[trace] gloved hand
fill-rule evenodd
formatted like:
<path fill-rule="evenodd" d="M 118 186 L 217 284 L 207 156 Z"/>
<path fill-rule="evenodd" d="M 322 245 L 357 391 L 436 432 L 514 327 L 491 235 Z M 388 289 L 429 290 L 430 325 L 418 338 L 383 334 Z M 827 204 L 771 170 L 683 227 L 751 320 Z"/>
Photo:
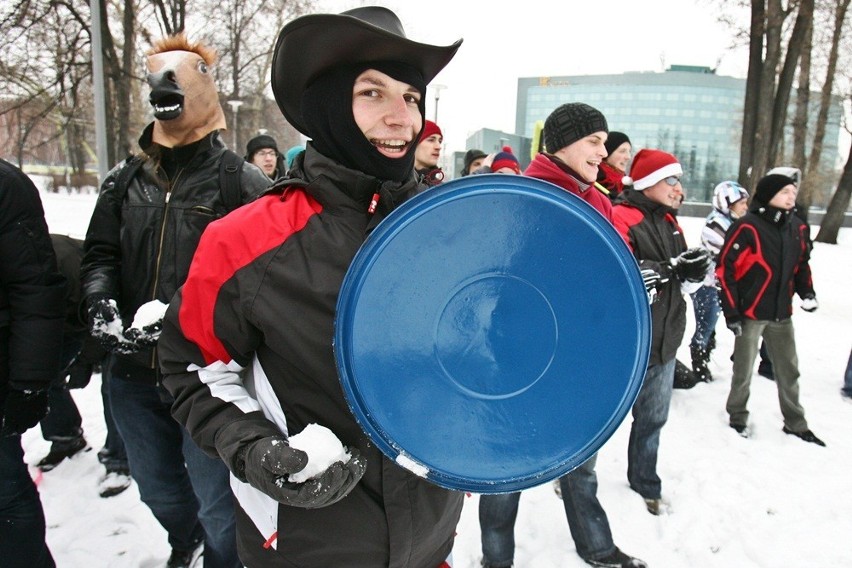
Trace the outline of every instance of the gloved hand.
<path fill-rule="evenodd" d="M 639 270 L 648 296 L 649 304 L 653 304 L 657 299 L 657 292 L 662 280 L 661 275 L 656 271 L 650 268 L 647 268 Z"/>
<path fill-rule="evenodd" d="M 157 343 L 162 330 L 163 321 L 161 319 L 153 323 L 146 325 L 141 328 L 131 327 L 127 329 L 124 335 L 126 339 L 141 347 L 154 347 Z"/>
<path fill-rule="evenodd" d="M 818 309 L 819 305 L 817 300 L 814 295 L 809 295 L 802 299 L 801 308 L 805 311 L 810 313 L 814 312 Z"/>
<path fill-rule="evenodd" d="M 347 462 L 335 462 L 323 473 L 302 483 L 292 483 L 286 480 L 288 475 L 303 470 L 307 464 L 308 458 L 306 452 L 290 447 L 286 439 L 280 436 L 270 436 L 253 442 L 246 447 L 243 458 L 245 479 L 249 484 L 283 504 L 308 509 L 325 507 L 339 501 L 351 491 L 364 474 L 366 465 L 360 458 L 357 450 L 350 450 L 351 459 Z M 240 472 L 234 472 L 240 478 Z"/>
<path fill-rule="evenodd" d="M 0 430 L 0 436 L 7 436 L 20 435 L 37 424 L 48 412 L 48 396 L 47 391 L 18 390 L 13 388 L 8 391 L 3 409 L 2 426 Z"/>
<path fill-rule="evenodd" d="M 726 326 L 733 332 L 734 336 L 738 337 L 742 335 L 742 322 L 738 319 L 730 319 L 726 321 Z"/>
<path fill-rule="evenodd" d="M 710 266 L 711 260 L 710 254 L 706 249 L 699 247 L 694 247 L 685 251 L 670 261 L 674 271 L 681 281 L 700 282 L 704 279 Z"/>
<path fill-rule="evenodd" d="M 89 383 L 94 369 L 93 365 L 81 360 L 79 356 L 66 368 L 67 377 L 66 384 L 66 388 L 71 389 L 78 389 L 86 387 Z"/>
<path fill-rule="evenodd" d="M 98 340 L 107 351 L 120 354 L 130 354 L 139 350 L 139 346 L 125 338 L 123 331 L 123 324 L 115 300 L 104 296 L 90 298 L 88 311 L 90 326 L 90 332 L 93 337 Z"/>

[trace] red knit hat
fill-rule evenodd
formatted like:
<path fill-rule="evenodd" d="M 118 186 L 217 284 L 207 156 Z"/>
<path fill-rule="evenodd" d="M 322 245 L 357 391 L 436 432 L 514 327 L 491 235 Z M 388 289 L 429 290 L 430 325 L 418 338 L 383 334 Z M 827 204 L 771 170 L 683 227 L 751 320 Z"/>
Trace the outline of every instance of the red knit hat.
<path fill-rule="evenodd" d="M 502 168 L 511 168 L 516 174 L 520 174 L 520 167 L 518 159 L 513 155 L 511 146 L 504 146 L 501 152 L 496 154 L 492 162 L 491 167 L 492 172 L 496 172 Z"/>
<path fill-rule="evenodd" d="M 426 119 L 422 133 L 418 141 L 418 143 L 435 134 L 439 135 L 443 138 L 442 132 L 439 126 L 434 122 Z"/>
<path fill-rule="evenodd" d="M 622 179 L 624 185 L 632 185 L 634 189 L 639 190 L 647 189 L 666 177 L 683 175 L 683 171 L 681 166 L 673 155 L 663 151 L 654 149 L 642 149 L 634 157 L 630 169 L 630 174 Z"/>

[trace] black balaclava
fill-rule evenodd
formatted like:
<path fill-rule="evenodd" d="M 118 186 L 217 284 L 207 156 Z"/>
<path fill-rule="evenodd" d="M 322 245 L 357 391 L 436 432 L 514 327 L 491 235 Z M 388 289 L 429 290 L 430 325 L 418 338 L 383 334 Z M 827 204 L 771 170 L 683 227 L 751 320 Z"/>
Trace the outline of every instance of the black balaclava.
<path fill-rule="evenodd" d="M 416 147 L 420 132 L 415 133 L 414 138 L 404 157 L 390 158 L 382 155 L 365 136 L 356 123 L 352 111 L 352 97 L 354 82 L 361 73 L 368 69 L 375 69 L 395 79 L 415 87 L 421 94 L 418 107 L 425 126 L 425 100 L 426 86 L 421 73 L 409 65 L 396 62 L 374 62 L 341 66 L 328 71 L 311 83 L 302 95 L 301 109 L 305 126 L 311 136 L 314 148 L 322 154 L 348 168 L 366 173 L 381 180 L 404 181 L 413 174 Z"/>

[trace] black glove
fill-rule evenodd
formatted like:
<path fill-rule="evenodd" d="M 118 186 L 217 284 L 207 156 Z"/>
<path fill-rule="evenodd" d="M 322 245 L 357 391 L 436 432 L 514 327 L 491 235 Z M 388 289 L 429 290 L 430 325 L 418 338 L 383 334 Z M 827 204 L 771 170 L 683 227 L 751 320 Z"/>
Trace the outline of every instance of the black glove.
<path fill-rule="evenodd" d="M 104 296 L 97 296 L 90 299 L 88 310 L 91 334 L 109 352 L 121 354 L 130 354 L 139 350 L 139 346 L 125 338 L 123 331 L 123 324 L 115 300 Z"/>
<path fill-rule="evenodd" d="M 738 319 L 730 319 L 726 321 L 726 326 L 733 332 L 734 336 L 738 337 L 742 335 L 743 330 L 741 321 Z"/>
<path fill-rule="evenodd" d="M 131 327 L 127 329 L 124 335 L 126 339 L 141 347 L 155 347 L 157 343 L 162 330 L 162 320 L 150 324 L 146 325 L 141 328 Z"/>
<path fill-rule="evenodd" d="M 337 461 L 319 475 L 302 483 L 292 483 L 286 480 L 288 475 L 302 470 L 307 465 L 308 455 L 303 451 L 290 447 L 286 439 L 280 436 L 270 436 L 253 442 L 246 447 L 243 459 L 245 480 L 252 486 L 285 505 L 311 509 L 330 505 L 345 497 L 354 487 L 364 474 L 366 465 L 360 458 L 357 450 L 350 450 L 351 459 L 345 463 Z M 238 477 L 242 477 L 239 472 L 234 472 Z"/>
<path fill-rule="evenodd" d="M 656 271 L 650 268 L 647 268 L 639 270 L 648 296 L 649 304 L 653 304 L 657 299 L 657 292 L 662 280 L 661 275 Z"/>
<path fill-rule="evenodd" d="M 94 366 L 84 361 L 78 356 L 66 369 L 66 388 L 71 389 L 78 389 L 86 387 L 89 383 L 94 370 Z"/>
<path fill-rule="evenodd" d="M 48 412 L 48 395 L 46 390 L 40 391 L 34 391 L 10 389 L 7 394 L 3 410 L 2 427 L 0 427 L 0 436 L 9 436 L 20 435 L 37 424 Z"/>
<path fill-rule="evenodd" d="M 700 282 L 704 279 L 710 266 L 711 260 L 710 254 L 706 249 L 699 247 L 695 247 L 687 250 L 671 260 L 672 267 L 678 277 L 681 281 Z"/>

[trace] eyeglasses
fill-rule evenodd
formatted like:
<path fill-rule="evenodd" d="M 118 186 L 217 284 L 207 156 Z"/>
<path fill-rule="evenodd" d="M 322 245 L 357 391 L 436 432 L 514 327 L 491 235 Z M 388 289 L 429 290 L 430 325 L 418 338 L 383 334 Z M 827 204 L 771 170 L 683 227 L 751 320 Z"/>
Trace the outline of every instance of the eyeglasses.
<path fill-rule="evenodd" d="M 665 180 L 666 184 L 673 187 L 680 183 L 680 177 L 674 176 L 669 176 L 663 179 Z"/>
<path fill-rule="evenodd" d="M 276 157 L 278 153 L 274 150 L 270 149 L 265 149 L 267 150 L 261 150 L 255 153 L 256 156 L 265 157 Z"/>

